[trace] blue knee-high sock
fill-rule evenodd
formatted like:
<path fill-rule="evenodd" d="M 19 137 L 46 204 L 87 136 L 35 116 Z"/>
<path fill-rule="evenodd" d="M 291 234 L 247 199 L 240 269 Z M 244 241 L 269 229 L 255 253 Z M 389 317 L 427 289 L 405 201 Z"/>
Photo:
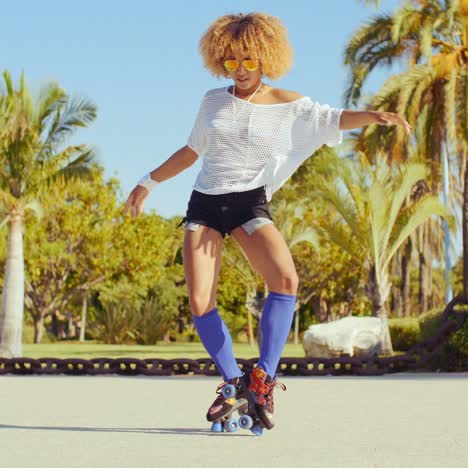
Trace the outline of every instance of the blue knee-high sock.
<path fill-rule="evenodd" d="M 296 299 L 296 295 L 283 294 L 271 291 L 268 296 L 265 302 L 260 322 L 261 329 L 263 337 L 258 365 L 272 378 L 275 376 L 280 357 L 289 334 L 294 314 Z"/>
<path fill-rule="evenodd" d="M 193 315 L 194 323 L 201 340 L 205 348 L 215 363 L 217 368 L 222 375 L 224 380 L 227 381 L 235 377 L 241 376 L 242 372 L 237 363 L 233 354 L 232 341 L 230 334 L 224 322 L 220 316 L 216 307 L 201 317 Z"/>

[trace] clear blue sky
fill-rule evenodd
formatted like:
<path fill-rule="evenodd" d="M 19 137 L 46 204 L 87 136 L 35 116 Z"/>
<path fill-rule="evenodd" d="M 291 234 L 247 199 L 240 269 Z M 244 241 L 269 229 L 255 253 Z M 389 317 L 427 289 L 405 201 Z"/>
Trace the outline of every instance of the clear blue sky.
<path fill-rule="evenodd" d="M 50 79 L 56 80 L 71 94 L 82 95 L 92 98 L 98 106 L 98 118 L 90 128 L 79 131 L 71 141 L 91 144 L 98 149 L 99 159 L 108 175 L 120 178 L 124 200 L 140 177 L 161 164 L 186 142 L 203 93 L 208 89 L 227 85 L 229 81 L 214 79 L 203 66 L 198 50 L 199 38 L 216 17 L 229 13 L 260 11 L 280 17 L 287 28 L 295 53 L 295 64 L 287 76 L 271 84 L 308 95 L 317 101 L 338 107 L 343 105 L 343 94 L 349 74 L 342 64 L 344 47 L 353 32 L 376 12 L 373 8 L 363 6 L 358 0 L 298 1 L 292 0 L 248 1 L 206 0 L 202 1 L 118 0 L 82 0 L 78 2 L 23 0 L 19 2 L 4 2 L 2 6 L 2 26 L 0 30 L 0 68 L 9 70 L 17 81 L 22 70 L 34 90 L 43 82 Z M 183 215 L 197 174 L 201 166 L 199 159 L 192 167 L 157 187 L 146 201 L 145 210 L 153 209 L 161 216 Z M 382 69 L 365 86 L 365 92 L 375 92 L 394 70 Z M 392 11 L 400 4 L 400 0 L 383 0 L 379 11 Z"/>

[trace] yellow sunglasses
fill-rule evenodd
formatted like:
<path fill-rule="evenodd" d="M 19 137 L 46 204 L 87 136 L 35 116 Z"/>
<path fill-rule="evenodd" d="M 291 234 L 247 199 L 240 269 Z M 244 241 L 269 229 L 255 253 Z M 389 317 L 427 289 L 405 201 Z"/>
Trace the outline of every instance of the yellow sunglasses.
<path fill-rule="evenodd" d="M 259 65 L 257 60 L 247 59 L 240 62 L 236 60 L 225 60 L 223 64 L 225 69 L 230 72 L 235 71 L 236 71 L 240 64 L 241 63 L 246 70 L 250 72 L 253 71 L 257 70 Z"/>

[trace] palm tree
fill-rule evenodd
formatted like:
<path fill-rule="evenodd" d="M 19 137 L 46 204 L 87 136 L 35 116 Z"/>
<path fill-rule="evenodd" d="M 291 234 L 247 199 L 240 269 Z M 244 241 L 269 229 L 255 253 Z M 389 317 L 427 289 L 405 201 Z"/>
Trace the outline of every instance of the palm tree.
<path fill-rule="evenodd" d="M 337 244 L 352 255 L 356 253 L 351 250 L 352 240 L 357 240 L 366 263 L 368 278 L 366 290 L 372 305 L 372 313 L 383 320 L 386 326 L 386 333 L 383 352 L 389 354 L 393 353 L 387 322 L 386 301 L 390 293 L 389 268 L 390 262 L 397 251 L 416 228 L 434 215 L 447 217 L 447 210 L 434 195 L 426 195 L 411 205 L 404 207 L 405 201 L 415 184 L 426 177 L 427 173 L 425 166 L 414 163 L 390 165 L 382 158 L 377 158 L 374 167 L 361 152 L 355 161 L 340 158 L 330 153 L 316 160 L 314 166 L 316 173 L 316 186 L 313 195 L 320 197 L 336 210 L 336 218 L 324 223 L 317 227 L 327 239 Z"/>
<path fill-rule="evenodd" d="M 431 167 L 431 190 L 434 195 L 439 193 L 442 182 L 442 160 L 447 166 L 447 153 L 451 150 L 456 156 L 455 164 L 458 168 L 458 179 L 452 182 L 462 181 L 467 149 L 468 123 L 467 99 L 468 77 L 468 0 L 416 0 L 412 5 L 407 3 L 392 15 L 381 14 L 356 32 L 345 51 L 345 61 L 351 68 L 351 80 L 346 92 L 345 102 L 357 103 L 364 82 L 375 67 L 392 64 L 396 58 L 407 57 L 409 70 L 399 75 L 392 76 L 369 104 L 372 109 L 394 111 L 404 115 L 413 126 L 418 125 L 423 131 L 415 142 Z M 374 154 L 375 147 L 386 146 L 390 160 L 407 160 L 409 151 L 404 133 L 399 129 L 370 126 L 363 134 L 358 149 L 368 154 Z M 419 255 L 422 262 L 420 282 L 423 310 L 427 302 L 427 297 L 432 256 L 427 240 L 434 237 L 434 232 L 429 233 L 427 225 L 421 227 L 421 238 L 426 240 Z M 450 268 L 448 225 L 444 222 L 445 251 L 447 276 Z M 448 201 L 448 185 L 444 183 L 444 196 Z M 454 209 L 457 203 L 452 197 L 451 204 Z"/>
<path fill-rule="evenodd" d="M 90 164 L 94 156 L 94 149 L 84 145 L 69 146 L 63 149 L 65 140 L 79 127 L 85 127 L 96 118 L 96 106 L 88 99 L 71 98 L 55 83 L 48 83 L 41 88 L 37 96 L 33 97 L 22 74 L 18 88 L 14 89 L 10 74 L 4 70 L 5 91 L 0 94 L 0 206 L 3 216 L 2 225 L 8 224 L 8 245 L 0 320 L 0 355 L 6 357 L 17 357 L 22 355 L 22 324 L 24 312 L 24 277 L 23 234 L 25 212 L 29 209 L 33 210 L 40 216 L 42 212 L 39 203 L 42 193 L 59 178 L 84 177 L 90 172 Z"/>

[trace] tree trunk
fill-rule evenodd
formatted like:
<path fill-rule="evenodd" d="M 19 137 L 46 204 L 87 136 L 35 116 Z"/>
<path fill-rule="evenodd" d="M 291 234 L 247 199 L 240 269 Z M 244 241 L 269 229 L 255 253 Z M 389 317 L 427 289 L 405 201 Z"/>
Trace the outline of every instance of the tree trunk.
<path fill-rule="evenodd" d="M 428 251 L 426 255 L 425 281 L 426 289 L 425 307 L 424 311 L 427 311 L 433 308 L 434 301 L 434 297 L 432 271 L 432 251 Z"/>
<path fill-rule="evenodd" d="M 453 294 L 451 280 L 451 270 L 452 268 L 450 254 L 450 233 L 448 223 L 446 219 L 443 219 L 444 243 L 444 251 L 445 269 L 444 273 L 445 281 L 445 303 L 447 304 L 453 299 Z M 445 151 L 442 152 L 443 158 L 443 202 L 448 211 L 450 210 L 449 201 L 450 192 L 449 181 L 449 163 L 447 141 L 444 145 Z M 430 285 L 432 287 L 432 279 Z"/>
<path fill-rule="evenodd" d="M 392 316 L 401 317 L 402 315 L 402 308 L 401 289 L 394 286 L 391 289 L 391 308 L 390 308 Z M 401 267 L 400 254 L 398 253 L 394 257 L 391 262 L 392 276 L 401 277 Z"/>
<path fill-rule="evenodd" d="M 75 338 L 76 334 L 76 329 L 73 318 L 73 314 L 71 312 L 67 311 L 66 315 L 67 319 L 67 324 L 66 335 L 67 339 L 71 339 Z"/>
<path fill-rule="evenodd" d="M 8 358 L 18 357 L 22 357 L 22 329 L 24 313 L 24 266 L 23 247 L 22 214 L 10 213 L 11 218 L 8 223 L 8 237 L 7 256 L 5 268 L 4 283 L 2 294 L 2 306 L 0 314 L 0 356 Z"/>
<path fill-rule="evenodd" d="M 412 240 L 408 239 L 404 246 L 404 250 L 401 261 L 402 281 L 402 287 L 401 291 L 402 301 L 402 317 L 408 317 L 410 313 L 410 269 L 411 247 L 411 241 Z"/>
<path fill-rule="evenodd" d="M 419 304 L 419 314 L 425 313 L 428 309 L 429 285 L 429 279 L 431 261 L 430 258 L 430 253 L 428 239 L 428 226 L 426 225 L 421 226 L 422 232 L 422 241 L 419 250 L 419 290 L 418 294 Z"/>
<path fill-rule="evenodd" d="M 434 306 L 434 302 L 433 283 L 432 266 L 431 268 L 432 262 L 431 258 L 432 253 L 430 251 L 428 254 L 428 258 L 426 266 L 426 274 L 427 296 L 427 309 L 425 310 L 431 310 Z"/>
<path fill-rule="evenodd" d="M 79 341 L 84 343 L 85 339 L 86 319 L 87 317 L 87 296 L 86 293 L 83 297 L 82 308 L 81 325 L 80 332 L 80 336 Z"/>
<path fill-rule="evenodd" d="M 257 319 L 257 323 L 255 332 L 259 349 L 261 349 L 262 337 L 261 329 L 260 325 L 263 308 L 265 301 L 268 295 L 267 288 L 265 284 L 265 292 L 260 291 L 256 288 L 252 288 L 247 291 L 246 296 L 246 307 L 249 313 L 253 315 Z"/>
<path fill-rule="evenodd" d="M 463 262 L 464 270 L 463 289 L 465 300 L 468 301 L 468 164 L 465 163 L 464 192 L 463 211 Z"/>
<path fill-rule="evenodd" d="M 425 313 L 428 309 L 428 297 L 427 284 L 428 280 L 427 275 L 427 268 L 426 257 L 424 252 L 419 252 L 419 291 L 418 295 L 419 309 L 419 314 Z"/>
<path fill-rule="evenodd" d="M 383 283 L 387 280 L 384 278 L 379 279 L 382 284 L 380 284 L 375 270 L 375 266 L 371 266 L 368 275 L 368 283 L 366 286 L 366 290 L 372 305 L 372 311 L 374 316 L 380 318 L 383 323 L 383 335 L 382 354 L 389 356 L 393 354 L 393 349 L 389 329 L 385 304 L 386 296 L 388 296 L 389 286 Z"/>
<path fill-rule="evenodd" d="M 255 341 L 253 331 L 252 314 L 247 309 L 248 327 L 248 331 L 249 345 L 253 347 Z"/>
<path fill-rule="evenodd" d="M 58 338 L 60 330 L 59 329 L 59 323 L 56 311 L 55 311 L 51 314 L 52 322 L 52 328 L 51 330 L 53 335 Z"/>
<path fill-rule="evenodd" d="M 331 308 L 325 298 L 321 295 L 320 294 L 319 303 L 319 314 L 318 318 L 320 323 L 327 322 L 329 322 L 333 320 Z"/>
<path fill-rule="evenodd" d="M 36 344 L 41 343 L 43 338 L 44 324 L 44 318 L 45 317 L 41 316 L 39 318 L 34 320 L 34 343 Z"/>
<path fill-rule="evenodd" d="M 299 307 L 296 307 L 295 314 L 294 336 L 294 344 L 298 345 L 299 326 Z"/>

